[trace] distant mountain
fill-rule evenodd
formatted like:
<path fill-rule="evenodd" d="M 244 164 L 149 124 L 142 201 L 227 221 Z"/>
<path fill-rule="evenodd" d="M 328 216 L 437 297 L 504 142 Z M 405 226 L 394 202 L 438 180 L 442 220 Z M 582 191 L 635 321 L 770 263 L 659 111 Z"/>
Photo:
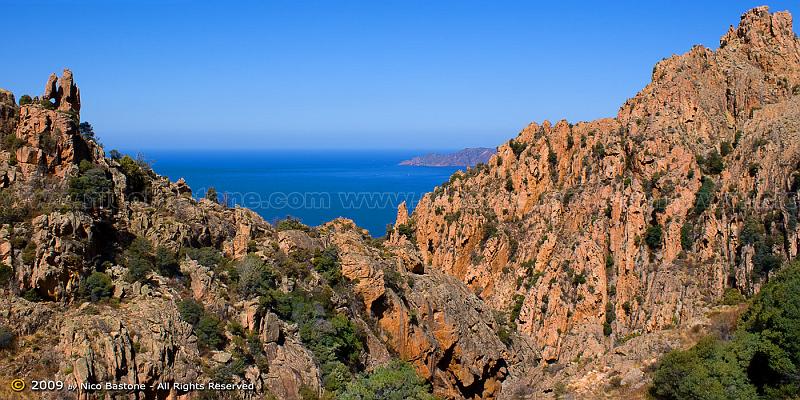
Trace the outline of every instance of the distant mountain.
<path fill-rule="evenodd" d="M 488 148 L 467 148 L 457 152 L 444 154 L 431 153 L 400 162 L 399 165 L 408 166 L 434 166 L 438 167 L 447 166 L 473 166 L 479 163 L 486 163 L 496 151 L 496 149 Z"/>

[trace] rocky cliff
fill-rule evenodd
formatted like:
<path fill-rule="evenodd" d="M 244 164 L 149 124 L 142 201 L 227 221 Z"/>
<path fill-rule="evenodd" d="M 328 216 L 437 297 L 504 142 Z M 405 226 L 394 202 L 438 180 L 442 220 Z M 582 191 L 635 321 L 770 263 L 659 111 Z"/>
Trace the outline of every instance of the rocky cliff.
<path fill-rule="evenodd" d="M 792 15 L 760 7 L 744 13 L 738 26 L 729 28 L 715 51 L 698 45 L 687 53 L 662 60 L 653 68 L 652 82 L 622 106 L 616 117 L 587 122 L 532 123 L 499 149 L 487 164 L 454 174 L 450 181 L 424 197 L 410 217 L 402 209 L 391 241 L 395 243 L 413 242 L 429 267 L 458 278 L 492 308 L 507 311 L 511 324 L 541 352 L 544 368 L 525 383 L 536 392 L 549 392 L 558 384 L 562 390 L 593 396 L 617 386 L 642 387 L 645 371 L 657 355 L 708 324 L 707 317 L 727 289 L 752 295 L 783 260 L 797 256 L 799 240 L 797 221 L 800 157 L 800 42 L 792 29 Z"/>
<path fill-rule="evenodd" d="M 2 398 L 145 399 L 250 398 L 363 398 L 357 393 L 388 391 L 401 398 L 452 398 L 643 397 L 652 366 L 665 351 L 690 344 L 707 330 L 723 330 L 738 308 L 719 304 L 725 293 L 755 294 L 785 259 L 798 255 L 797 192 L 800 188 L 798 125 L 800 109 L 800 46 L 788 15 L 757 7 L 723 36 L 717 51 L 700 47 L 657 63 L 651 83 L 623 105 L 616 117 L 591 122 L 530 124 L 485 164 L 455 174 L 450 181 L 424 197 L 411 216 L 402 205 L 389 240 L 375 239 L 344 218 L 313 228 L 289 220 L 270 225 L 254 212 L 195 198 L 186 183 L 158 176 L 144 161 L 114 153 L 107 157 L 91 135 L 80 131 L 80 93 L 71 72 L 49 78 L 43 94 L 33 98 L 0 91 L 0 320 L 0 378 L 55 379 L 70 384 L 116 384 L 117 389 L 93 388 L 17 394 L 3 384 Z M 181 384 L 208 384 L 212 382 L 248 387 L 225 392 L 194 389 Z"/>
<path fill-rule="evenodd" d="M 313 229 L 290 220 L 272 226 L 251 210 L 226 207 L 208 199 L 196 200 L 186 183 L 160 177 L 143 161 L 114 153 L 108 158 L 92 135 L 80 131 L 80 95 L 70 70 L 51 76 L 41 97 L 22 96 L 18 106 L 12 93 L 0 91 L 0 125 L 3 143 L 0 158 L 0 293 L 4 305 L 0 318 L 0 378 L 56 379 L 79 389 L 28 394 L 44 398 L 189 398 L 331 398 L 352 389 L 345 387 L 398 359 L 407 362 L 437 396 L 448 398 L 495 398 L 501 394 L 502 382 L 521 373 L 540 357 L 528 340 L 505 331 L 492 310 L 460 281 L 437 270 L 427 269 L 415 248 L 404 244 L 391 245 L 372 238 L 350 220 L 337 220 Z M 248 385 L 248 389 L 229 392 L 198 390 L 180 384 L 206 384 L 211 382 Z M 21 396 L 3 386 L 3 397 Z M 111 391 L 104 387 L 108 382 L 119 386 Z"/>

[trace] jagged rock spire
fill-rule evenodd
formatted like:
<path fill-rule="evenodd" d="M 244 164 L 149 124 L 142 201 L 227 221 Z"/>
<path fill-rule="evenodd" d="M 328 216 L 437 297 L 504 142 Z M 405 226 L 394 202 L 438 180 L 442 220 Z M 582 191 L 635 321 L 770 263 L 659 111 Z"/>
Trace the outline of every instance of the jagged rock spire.
<path fill-rule="evenodd" d="M 60 80 L 55 73 L 51 74 L 47 82 L 43 96 L 43 100 L 54 100 L 56 108 L 61 111 L 80 113 L 80 90 L 74 82 L 71 70 L 65 68 Z"/>

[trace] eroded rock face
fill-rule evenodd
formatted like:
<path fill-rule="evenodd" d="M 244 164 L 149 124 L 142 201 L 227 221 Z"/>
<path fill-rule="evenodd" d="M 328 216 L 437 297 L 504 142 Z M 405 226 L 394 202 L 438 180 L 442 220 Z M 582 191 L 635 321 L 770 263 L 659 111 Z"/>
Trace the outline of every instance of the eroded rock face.
<path fill-rule="evenodd" d="M 423 272 L 418 254 L 408 246 L 388 244 L 383 253 L 365 243 L 365 233 L 350 221 L 339 219 L 322 227 L 323 238 L 338 249 L 342 268 L 342 274 L 353 282 L 355 292 L 363 299 L 368 313 L 376 322 L 378 329 L 376 335 L 402 359 L 412 363 L 420 375 L 432 381 L 435 394 L 448 398 L 495 398 L 500 395 L 503 381 L 513 372 L 518 374 L 525 369 L 524 365 L 536 365 L 539 356 L 525 338 L 517 337 L 508 346 L 501 341 L 498 332 L 500 328 L 493 312 L 458 279 L 437 271 Z"/>
<path fill-rule="evenodd" d="M 94 221 L 88 216 L 79 212 L 61 213 L 57 212 L 35 218 L 32 224 L 32 235 L 29 243 L 26 247 L 28 256 L 21 256 L 19 262 L 10 263 L 17 265 L 17 280 L 20 290 L 34 289 L 41 297 L 56 300 L 60 300 L 77 291 L 81 281 L 81 277 L 87 273 L 89 267 L 84 260 L 93 258 L 96 253 L 94 226 Z"/>
<path fill-rule="evenodd" d="M 18 108 L 13 93 L 2 89 L 0 89 L 0 138 L 4 138 L 7 135 L 13 133 L 16 125 Z"/>
<path fill-rule="evenodd" d="M 636 334 L 649 334 L 671 327 L 683 327 L 706 312 L 729 286 L 752 294 L 765 274 L 753 260 L 754 244 L 742 240 L 742 231 L 750 215 L 773 215 L 772 223 L 765 223 L 767 237 L 780 237 L 770 249 L 779 258 L 795 257 L 799 241 L 796 220 L 797 185 L 800 125 L 800 44 L 791 27 L 791 16 L 784 12 L 771 14 L 763 7 L 745 13 L 738 28 L 731 28 L 716 51 L 697 46 L 684 55 L 671 57 L 655 65 L 652 82 L 622 107 L 616 117 L 572 125 L 564 121 L 529 125 L 511 142 L 501 146 L 486 168 L 473 168 L 422 199 L 411 218 L 416 226 L 415 241 L 425 263 L 461 280 L 495 309 L 508 310 L 521 300 L 517 329 L 533 340 L 545 361 L 552 364 L 583 357 L 603 357 L 618 339 Z M 713 191 L 700 190 L 705 179 L 713 183 Z M 398 222 L 406 219 L 400 209 Z"/>
<path fill-rule="evenodd" d="M 45 89 L 45 99 L 55 99 L 54 106 L 50 109 L 41 104 L 35 103 L 20 107 L 14 134 L 16 135 L 18 144 L 14 150 L 15 167 L 14 172 L 18 171 L 26 179 L 35 174 L 53 174 L 60 177 L 64 177 L 73 172 L 81 160 L 97 162 L 103 158 L 102 150 L 92 141 L 88 141 L 81 137 L 78 130 L 80 103 L 79 90 L 73 80 L 72 73 L 66 69 L 56 88 L 55 75 L 51 75 Z"/>
<path fill-rule="evenodd" d="M 46 84 L 42 99 L 48 101 L 54 101 L 55 107 L 58 111 L 80 113 L 80 90 L 74 82 L 72 72 L 68 69 L 64 69 L 60 80 L 55 74 L 51 74 Z"/>

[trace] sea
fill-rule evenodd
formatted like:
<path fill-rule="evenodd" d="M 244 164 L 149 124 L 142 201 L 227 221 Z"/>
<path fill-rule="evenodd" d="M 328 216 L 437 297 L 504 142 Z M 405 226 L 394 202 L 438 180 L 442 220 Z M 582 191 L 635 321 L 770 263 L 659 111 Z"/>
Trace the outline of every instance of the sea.
<path fill-rule="evenodd" d="M 351 218 L 359 226 L 368 230 L 373 237 L 384 236 L 387 224 L 394 223 L 398 205 L 405 200 L 411 212 L 424 194 L 445 182 L 461 167 L 421 167 L 396 165 L 401 161 L 418 155 L 442 150 L 419 151 L 399 150 L 227 150 L 221 151 L 151 150 L 140 152 L 158 174 L 169 177 L 173 181 L 184 178 L 197 198 L 205 196 L 209 188 L 215 188 L 220 200 L 230 206 L 243 206 L 254 210 L 271 223 L 289 217 L 297 218 L 307 225 L 316 226 L 339 217 Z"/>

